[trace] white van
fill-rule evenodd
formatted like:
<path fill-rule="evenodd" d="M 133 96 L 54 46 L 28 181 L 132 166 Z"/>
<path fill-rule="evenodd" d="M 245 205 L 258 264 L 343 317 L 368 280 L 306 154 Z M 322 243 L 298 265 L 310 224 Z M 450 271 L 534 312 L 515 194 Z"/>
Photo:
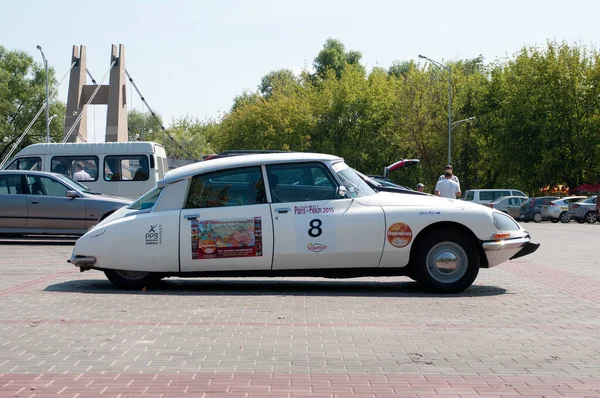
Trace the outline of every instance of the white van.
<path fill-rule="evenodd" d="M 505 196 L 518 196 L 527 198 L 528 196 L 522 192 L 518 190 L 512 189 L 474 189 L 465 191 L 463 198 L 464 200 L 482 204 L 487 204 L 493 201 L 498 198 Z"/>
<path fill-rule="evenodd" d="M 6 170 L 34 170 L 60 173 L 77 180 L 91 189 L 108 195 L 112 195 L 135 199 L 152 189 L 168 170 L 168 164 L 165 151 L 162 145 L 152 142 L 139 142 L 88 143 L 63 143 L 33 144 L 23 149 L 7 163 Z"/>

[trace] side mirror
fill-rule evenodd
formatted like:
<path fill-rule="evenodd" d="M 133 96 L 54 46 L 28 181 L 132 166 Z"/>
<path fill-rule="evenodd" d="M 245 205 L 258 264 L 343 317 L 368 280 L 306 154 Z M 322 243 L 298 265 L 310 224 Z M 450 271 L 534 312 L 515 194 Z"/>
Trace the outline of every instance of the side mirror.
<path fill-rule="evenodd" d="M 79 197 L 79 196 L 76 191 L 71 190 L 67 190 L 66 193 L 66 197 L 71 198 L 75 198 Z"/>
<path fill-rule="evenodd" d="M 345 186 L 339 186 L 337 190 L 337 193 L 338 197 L 346 198 L 347 196 L 347 190 Z"/>

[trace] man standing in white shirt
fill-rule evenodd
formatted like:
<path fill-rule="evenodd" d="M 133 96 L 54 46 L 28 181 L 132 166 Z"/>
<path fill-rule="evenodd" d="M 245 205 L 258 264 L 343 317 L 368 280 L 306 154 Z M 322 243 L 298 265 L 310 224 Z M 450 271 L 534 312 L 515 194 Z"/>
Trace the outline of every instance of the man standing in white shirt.
<path fill-rule="evenodd" d="M 461 196 L 460 186 L 457 182 L 452 179 L 453 176 L 451 170 L 447 170 L 444 174 L 444 179 L 438 181 L 434 190 L 434 194 L 442 197 L 455 199 Z"/>
<path fill-rule="evenodd" d="M 453 169 L 452 165 L 449 164 L 445 166 L 445 172 L 449 170 L 452 174 L 452 180 L 456 182 L 459 186 L 460 189 L 460 182 L 457 176 L 453 174 Z M 439 176 L 438 181 L 444 180 L 445 178 L 445 174 L 443 174 Z"/>

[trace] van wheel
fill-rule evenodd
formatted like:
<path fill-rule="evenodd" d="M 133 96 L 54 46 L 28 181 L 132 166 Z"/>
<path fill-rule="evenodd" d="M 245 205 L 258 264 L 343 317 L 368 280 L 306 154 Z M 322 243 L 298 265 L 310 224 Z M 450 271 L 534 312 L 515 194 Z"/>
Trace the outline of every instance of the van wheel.
<path fill-rule="evenodd" d="M 104 272 L 109 281 L 119 288 L 133 290 L 139 290 L 152 285 L 159 281 L 161 277 L 155 273 L 138 271 L 110 270 L 105 270 Z"/>
<path fill-rule="evenodd" d="M 476 278 L 480 267 L 480 259 L 478 250 L 474 242 L 461 232 L 453 229 L 443 229 L 430 232 L 416 248 L 415 256 L 416 262 L 413 267 L 415 279 L 428 290 L 438 293 L 459 293 L 470 287 Z"/>

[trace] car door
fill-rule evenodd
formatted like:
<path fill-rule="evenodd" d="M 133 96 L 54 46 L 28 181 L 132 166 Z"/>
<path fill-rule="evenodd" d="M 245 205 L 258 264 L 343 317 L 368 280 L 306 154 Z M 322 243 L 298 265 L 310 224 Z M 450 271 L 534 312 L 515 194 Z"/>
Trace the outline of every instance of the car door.
<path fill-rule="evenodd" d="M 0 174 L 0 229 L 22 229 L 26 228 L 27 222 L 27 195 L 26 197 L 23 181 L 23 176 L 20 174 Z"/>
<path fill-rule="evenodd" d="M 385 229 L 383 211 L 380 206 L 363 206 L 351 198 L 338 196 L 338 183 L 330 170 L 324 163 L 312 162 L 270 165 L 266 165 L 266 170 L 271 203 L 275 240 L 273 263 L 273 270 L 289 269 L 371 267 L 378 267 L 382 252 Z"/>
<path fill-rule="evenodd" d="M 80 232 L 85 231 L 86 213 L 86 206 L 85 199 L 81 197 L 67 197 L 66 192 L 71 189 L 59 181 L 50 176 L 45 176 L 34 174 L 28 174 L 27 179 L 29 190 L 27 197 L 28 214 L 27 217 L 27 229 L 37 229 L 43 232 L 46 230 L 61 230 L 67 233 Z"/>
<path fill-rule="evenodd" d="M 191 179 L 184 207 L 180 213 L 180 267 L 182 272 L 207 271 L 256 270 L 271 270 L 273 247 L 273 227 L 269 205 L 267 201 L 262 171 L 261 167 L 257 166 L 208 173 L 195 176 Z"/>
<path fill-rule="evenodd" d="M 507 211 L 509 215 L 510 215 L 514 218 L 519 218 L 520 216 L 520 209 L 522 201 L 522 199 L 518 198 L 509 198 L 508 201 Z"/>

